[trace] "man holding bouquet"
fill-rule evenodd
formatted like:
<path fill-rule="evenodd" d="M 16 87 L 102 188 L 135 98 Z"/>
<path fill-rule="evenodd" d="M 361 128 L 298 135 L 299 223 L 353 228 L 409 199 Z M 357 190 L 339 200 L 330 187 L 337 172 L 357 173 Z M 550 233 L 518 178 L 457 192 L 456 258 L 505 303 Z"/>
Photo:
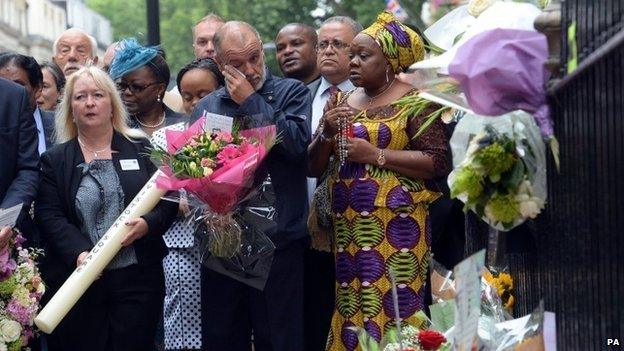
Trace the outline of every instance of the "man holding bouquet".
<path fill-rule="evenodd" d="M 275 124 L 280 142 L 273 147 L 258 172 L 255 178 L 263 178 L 266 172 L 276 196 L 268 196 L 276 213 L 271 216 L 276 225 L 272 229 L 265 232 L 276 246 L 272 263 L 264 290 L 259 290 L 219 273 L 204 268 L 202 274 L 202 339 L 206 349 L 215 350 L 249 351 L 252 331 L 256 351 L 273 350 L 280 351 L 299 350 L 303 339 L 303 255 L 306 238 L 306 225 L 308 206 L 306 187 L 306 149 L 311 137 L 307 119 L 311 113 L 311 96 L 304 84 L 296 80 L 273 77 L 265 66 L 262 43 L 256 30 L 246 22 L 230 21 L 218 30 L 214 38 L 216 60 L 225 78 L 225 86 L 202 99 L 193 113 L 192 120 L 196 120 L 206 112 L 234 117 L 234 123 L 245 129 Z"/>

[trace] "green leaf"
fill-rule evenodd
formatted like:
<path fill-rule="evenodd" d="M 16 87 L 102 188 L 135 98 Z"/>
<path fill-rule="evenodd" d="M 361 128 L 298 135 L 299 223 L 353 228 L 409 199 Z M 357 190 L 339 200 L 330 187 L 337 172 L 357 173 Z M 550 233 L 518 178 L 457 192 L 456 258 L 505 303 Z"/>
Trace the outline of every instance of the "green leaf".
<path fill-rule="evenodd" d="M 443 107 L 435 111 L 428 116 L 427 115 L 427 120 L 421 125 L 414 137 L 415 138 L 419 137 L 423 133 L 439 118 L 441 117 L 443 113 L 447 110 L 451 109 L 447 107 Z"/>
<path fill-rule="evenodd" d="M 576 38 L 576 21 L 572 21 L 572 22 L 568 28 L 567 36 L 568 44 L 570 48 L 570 54 L 569 52 L 570 57 L 568 58 L 567 67 L 567 73 L 569 74 L 578 68 L 578 52 Z"/>
<path fill-rule="evenodd" d="M 505 186 L 510 189 L 517 189 L 520 184 L 524 179 L 525 167 L 524 163 L 520 158 L 515 163 L 515 164 L 508 176 L 505 182 Z"/>
<path fill-rule="evenodd" d="M 460 41 L 463 36 L 464 36 L 465 32 L 463 32 L 459 34 L 454 38 L 453 43 L 453 45 Z"/>

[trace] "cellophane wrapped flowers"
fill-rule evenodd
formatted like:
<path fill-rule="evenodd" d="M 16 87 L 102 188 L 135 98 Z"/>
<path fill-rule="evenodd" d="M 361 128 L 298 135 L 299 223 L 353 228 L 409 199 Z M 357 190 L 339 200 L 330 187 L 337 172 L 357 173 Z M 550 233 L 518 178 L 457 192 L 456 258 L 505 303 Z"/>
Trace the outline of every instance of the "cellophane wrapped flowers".
<path fill-rule="evenodd" d="M 15 229 L 16 233 L 7 246 L 0 253 L 0 350 L 16 351 L 21 350 L 29 350 L 28 344 L 35 334 L 34 319 L 40 308 L 40 300 L 46 289 L 41 278 L 36 261 L 37 257 L 41 254 L 40 250 L 22 247 L 26 239 Z"/>
<path fill-rule="evenodd" d="M 521 112 L 496 118 L 502 123 L 487 123 L 484 117 L 468 115 L 457 125 L 456 132 L 460 136 L 451 141 L 454 154 L 456 165 L 448 180 L 451 191 L 451 197 L 460 199 L 465 205 L 465 210 L 472 210 L 491 226 L 499 230 L 509 230 L 530 218 L 535 218 L 544 208 L 546 195 L 545 184 L 546 179 L 544 146 L 539 134 L 539 130 L 528 114 Z M 479 131 L 474 133 L 475 126 L 480 126 Z"/>
<path fill-rule="evenodd" d="M 204 129 L 205 117 L 202 117 L 186 130 L 182 131 L 166 130 L 167 149 L 155 148 L 151 153 L 152 158 L 165 175 L 157 179 L 157 186 L 169 190 L 185 190 L 188 195 L 188 203 L 199 202 L 201 206 L 195 206 L 190 215 L 189 224 L 198 225 L 203 223 L 206 227 L 208 250 L 215 257 L 231 258 L 239 252 L 241 244 L 241 228 L 232 217 L 234 209 L 252 192 L 254 185 L 254 174 L 276 141 L 276 129 L 274 125 L 242 130 L 235 126 L 231 131 L 212 131 Z"/>

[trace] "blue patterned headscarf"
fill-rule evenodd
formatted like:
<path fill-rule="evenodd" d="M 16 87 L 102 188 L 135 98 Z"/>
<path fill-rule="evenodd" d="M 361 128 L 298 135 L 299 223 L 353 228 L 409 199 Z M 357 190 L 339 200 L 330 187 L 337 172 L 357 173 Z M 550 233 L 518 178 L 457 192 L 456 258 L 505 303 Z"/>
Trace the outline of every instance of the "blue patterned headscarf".
<path fill-rule="evenodd" d="M 142 46 L 133 38 L 123 40 L 117 45 L 114 60 L 112 61 L 109 73 L 112 79 L 115 80 L 146 65 L 160 53 L 157 47 Z"/>

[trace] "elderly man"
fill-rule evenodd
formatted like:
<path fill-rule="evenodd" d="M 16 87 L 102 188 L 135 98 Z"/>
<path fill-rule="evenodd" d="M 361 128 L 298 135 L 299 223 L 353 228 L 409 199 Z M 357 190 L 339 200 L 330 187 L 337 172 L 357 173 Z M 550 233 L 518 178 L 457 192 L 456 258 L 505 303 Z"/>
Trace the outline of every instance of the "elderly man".
<path fill-rule="evenodd" d="M 214 42 L 213 42 L 216 31 L 223 26 L 225 22 L 222 18 L 215 14 L 211 13 L 200 20 L 193 29 L 193 42 L 194 52 L 196 59 L 207 58 L 215 58 Z"/>
<path fill-rule="evenodd" d="M 265 66 L 262 43 L 256 30 L 245 22 L 232 21 L 225 24 L 215 35 L 214 41 L 217 62 L 225 77 L 225 86 L 202 99 L 193 113 L 193 119 L 207 112 L 230 116 L 243 127 L 250 126 L 275 125 L 280 136 L 280 142 L 272 148 L 262 168 L 267 172 L 275 194 L 268 194 L 266 202 L 275 209 L 275 215 L 266 218 L 275 222 L 275 226 L 266 232 L 276 247 L 264 290 L 261 291 L 210 270 L 204 270 L 202 281 L 202 326 L 203 346 L 208 350 L 249 351 L 252 329 L 255 351 L 300 351 L 303 338 L 303 253 L 307 239 L 306 226 L 308 207 L 306 191 L 306 152 L 310 137 L 308 124 L 311 102 L 309 91 L 304 84 L 296 80 L 273 77 Z"/>
<path fill-rule="evenodd" d="M 98 60 L 97 51 L 97 41 L 81 29 L 71 28 L 61 34 L 55 41 L 53 47 L 54 53 L 53 60 L 62 71 L 66 77 L 78 70 L 89 61 L 96 65 Z"/>
<path fill-rule="evenodd" d="M 362 29 L 361 25 L 349 17 L 335 16 L 324 21 L 318 31 L 317 56 L 317 62 L 320 73 L 321 79 L 309 85 L 313 97 L 311 129 L 313 133 L 317 128 L 323 114 L 323 110 L 331 94 L 338 91 L 346 92 L 355 88 L 349 79 L 349 48 L 352 40 Z M 314 351 L 324 349 L 334 308 L 334 258 L 329 248 L 317 245 L 315 230 L 311 227 L 312 247 L 306 248 L 305 259 L 305 289 L 306 293 L 304 302 L 305 350 Z M 308 196 L 311 201 L 318 180 L 314 178 L 308 178 Z"/>
<path fill-rule="evenodd" d="M 286 25 L 279 31 L 275 40 L 277 60 L 280 68 L 285 77 L 296 79 L 301 81 L 308 86 L 319 78 L 319 72 L 316 60 L 316 48 L 318 37 L 314 28 L 306 24 L 300 23 L 292 23 Z"/>
<path fill-rule="evenodd" d="M 5 209 L 18 204 L 23 204 L 22 213 L 17 223 L 18 228 L 30 221 L 28 210 L 36 195 L 39 178 L 39 161 L 37 135 L 37 131 L 28 100 L 28 95 L 25 88 L 4 79 L 0 78 L 0 164 L 2 168 L 0 175 L 0 208 Z M 0 227 L 0 251 L 6 246 L 12 234 L 12 227 Z"/>

